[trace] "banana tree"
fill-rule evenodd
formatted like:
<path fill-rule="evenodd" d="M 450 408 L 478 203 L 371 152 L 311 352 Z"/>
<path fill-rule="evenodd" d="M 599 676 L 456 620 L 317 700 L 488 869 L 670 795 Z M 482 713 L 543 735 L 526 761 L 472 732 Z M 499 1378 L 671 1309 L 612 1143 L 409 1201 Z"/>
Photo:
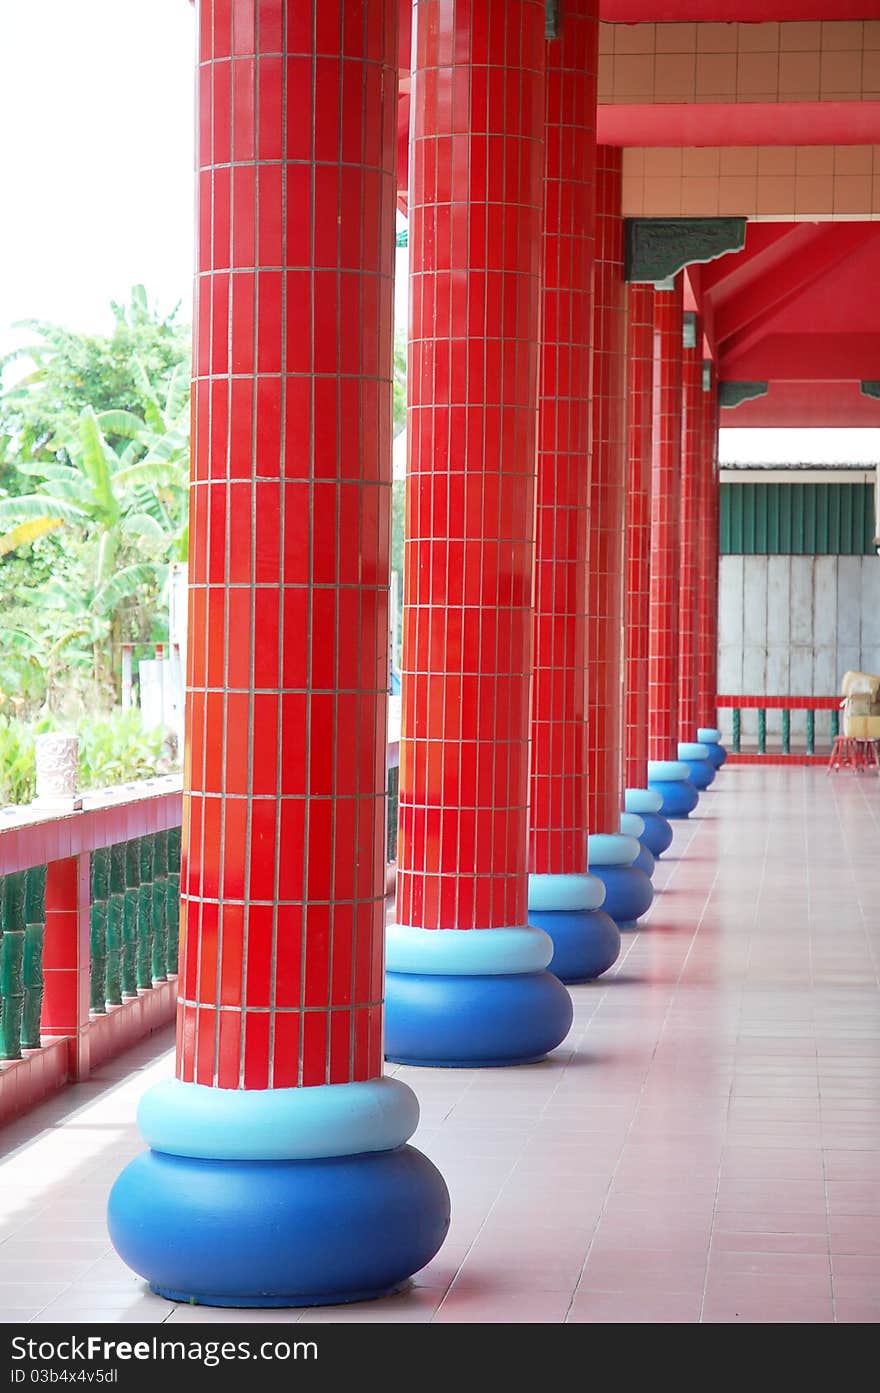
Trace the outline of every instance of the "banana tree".
<path fill-rule="evenodd" d="M 0 557 L 64 527 L 75 529 L 81 538 L 94 538 L 97 544 L 83 594 L 67 596 L 69 610 L 77 617 L 79 637 L 91 634 L 95 677 L 104 685 L 108 676 L 107 639 L 115 646 L 121 638 L 118 608 L 138 584 L 152 587 L 167 576 L 167 562 L 186 553 L 186 491 L 188 472 L 188 374 L 183 366 L 173 374 L 164 401 L 160 402 L 140 364 L 135 365 L 145 417 L 126 411 L 82 411 L 75 434 L 54 442 L 54 459 L 19 461 L 18 472 L 38 479 L 33 492 L 0 501 Z M 119 451 L 108 444 L 108 435 L 125 443 Z"/>

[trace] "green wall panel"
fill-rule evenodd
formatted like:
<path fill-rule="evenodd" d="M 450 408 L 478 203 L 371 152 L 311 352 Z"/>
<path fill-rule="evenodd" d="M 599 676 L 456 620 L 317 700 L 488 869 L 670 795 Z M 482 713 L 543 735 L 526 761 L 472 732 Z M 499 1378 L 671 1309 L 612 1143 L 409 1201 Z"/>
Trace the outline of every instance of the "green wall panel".
<path fill-rule="evenodd" d="M 743 484 L 722 484 L 720 490 L 720 550 L 722 554 L 820 554 L 851 555 L 872 554 L 875 531 L 873 487 L 867 484 L 847 483 L 747 483 Z"/>

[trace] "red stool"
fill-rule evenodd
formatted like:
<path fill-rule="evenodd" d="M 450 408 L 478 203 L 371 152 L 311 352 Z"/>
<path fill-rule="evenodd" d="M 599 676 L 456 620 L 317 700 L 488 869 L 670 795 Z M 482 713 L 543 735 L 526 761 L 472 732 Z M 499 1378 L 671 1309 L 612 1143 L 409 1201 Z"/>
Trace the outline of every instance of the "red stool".
<path fill-rule="evenodd" d="M 880 775 L 880 741 L 871 739 L 858 739 L 838 735 L 835 739 L 829 760 L 827 773 L 834 769 L 848 768 L 857 773 L 873 769 Z"/>

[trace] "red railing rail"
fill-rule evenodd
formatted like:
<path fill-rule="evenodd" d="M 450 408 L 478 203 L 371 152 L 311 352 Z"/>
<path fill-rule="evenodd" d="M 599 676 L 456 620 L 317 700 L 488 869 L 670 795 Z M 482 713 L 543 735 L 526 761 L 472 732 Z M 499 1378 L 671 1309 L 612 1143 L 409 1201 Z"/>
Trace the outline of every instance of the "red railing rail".
<path fill-rule="evenodd" d="M 816 753 L 816 712 L 830 711 L 830 736 L 832 740 L 839 734 L 839 713 L 842 699 L 838 696 L 804 696 L 756 694 L 719 694 L 716 698 L 716 708 L 732 710 L 732 730 L 731 749 L 733 760 L 743 762 L 773 760 L 784 762 L 817 762 L 825 757 Z M 757 752 L 743 752 L 741 746 L 741 712 L 753 710 L 757 711 Z M 791 739 L 791 716 L 794 711 L 806 713 L 805 732 L 805 745 L 803 751 L 792 752 Z M 766 714 L 768 710 L 782 711 L 780 746 L 767 747 Z"/>

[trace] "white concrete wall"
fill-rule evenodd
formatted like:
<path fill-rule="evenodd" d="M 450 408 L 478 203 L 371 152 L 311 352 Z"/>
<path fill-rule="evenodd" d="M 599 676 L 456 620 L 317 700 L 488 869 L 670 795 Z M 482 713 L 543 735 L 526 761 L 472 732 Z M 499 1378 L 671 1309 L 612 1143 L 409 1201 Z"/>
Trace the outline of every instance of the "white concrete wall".
<path fill-rule="evenodd" d="M 838 690 L 842 674 L 850 668 L 880 673 L 880 558 L 876 556 L 846 556 L 730 555 L 721 557 L 719 596 L 719 690 L 724 694 L 834 695 Z M 745 740 L 754 741 L 757 727 L 757 714 L 743 712 L 742 733 Z M 829 733 L 829 713 L 817 713 L 817 738 L 824 741 Z M 792 716 L 792 735 L 801 744 L 806 720 L 802 714 Z M 780 713 L 767 713 L 768 734 L 780 732 Z M 730 710 L 720 712 L 720 726 L 728 740 L 731 732 Z"/>

